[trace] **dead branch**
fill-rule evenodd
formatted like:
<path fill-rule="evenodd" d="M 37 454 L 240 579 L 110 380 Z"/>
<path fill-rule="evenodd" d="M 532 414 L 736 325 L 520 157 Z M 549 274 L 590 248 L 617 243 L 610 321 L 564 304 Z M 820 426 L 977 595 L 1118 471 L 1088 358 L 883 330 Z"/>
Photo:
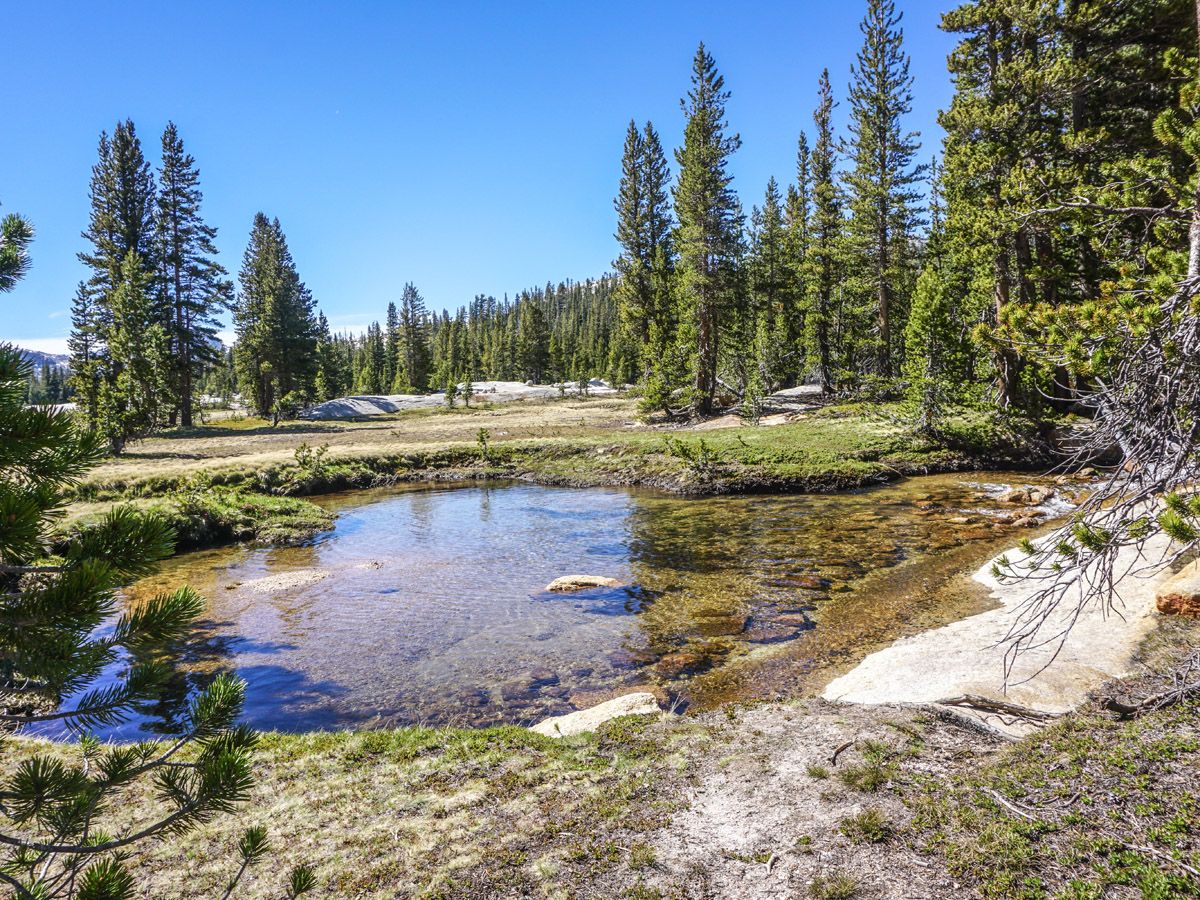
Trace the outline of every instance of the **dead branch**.
<path fill-rule="evenodd" d="M 963 707 L 986 712 L 1009 716 L 1024 720 L 1044 723 L 1057 718 L 1062 714 L 1048 712 L 978 695 L 968 694 L 935 701 L 942 706 Z"/>

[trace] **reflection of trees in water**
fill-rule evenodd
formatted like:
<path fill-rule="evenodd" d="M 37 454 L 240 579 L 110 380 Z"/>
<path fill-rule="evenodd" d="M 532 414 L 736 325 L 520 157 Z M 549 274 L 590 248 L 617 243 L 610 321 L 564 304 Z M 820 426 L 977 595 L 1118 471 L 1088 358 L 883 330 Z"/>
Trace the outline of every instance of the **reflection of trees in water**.
<path fill-rule="evenodd" d="M 639 581 L 653 585 L 657 573 L 712 573 L 753 566 L 758 562 L 762 550 L 778 540 L 779 528 L 783 525 L 765 504 L 746 498 L 709 498 L 690 500 L 639 497 L 631 504 L 626 522 L 628 531 L 630 560 Z"/>

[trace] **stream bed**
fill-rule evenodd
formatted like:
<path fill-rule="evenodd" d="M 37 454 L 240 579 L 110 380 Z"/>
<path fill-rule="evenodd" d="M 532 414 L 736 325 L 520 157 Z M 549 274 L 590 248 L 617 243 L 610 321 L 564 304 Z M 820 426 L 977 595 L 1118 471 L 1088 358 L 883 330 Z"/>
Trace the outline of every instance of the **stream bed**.
<path fill-rule="evenodd" d="M 257 728 L 292 731 L 421 723 L 467 725 L 526 723 L 585 707 L 636 686 L 648 687 L 679 707 L 745 699 L 804 695 L 873 650 L 902 636 L 986 609 L 987 597 L 961 574 L 1029 532 L 1011 523 L 1034 513 L 999 499 L 1008 486 L 1045 484 L 1024 474 L 975 473 L 917 478 L 847 494 L 684 498 L 636 490 L 555 488 L 519 483 L 409 485 L 319 498 L 337 516 L 335 528 L 304 546 L 275 549 L 228 547 L 176 556 L 129 591 L 128 603 L 188 583 L 208 599 L 208 612 L 181 649 L 168 694 L 101 737 L 122 740 L 175 732 L 188 698 L 220 671 L 233 671 L 247 682 L 245 721 Z M 567 574 L 603 575 L 625 586 L 548 594 L 546 584 Z M 1038 512 L 1042 518 L 1066 512 L 1073 488 L 1050 489 Z"/>

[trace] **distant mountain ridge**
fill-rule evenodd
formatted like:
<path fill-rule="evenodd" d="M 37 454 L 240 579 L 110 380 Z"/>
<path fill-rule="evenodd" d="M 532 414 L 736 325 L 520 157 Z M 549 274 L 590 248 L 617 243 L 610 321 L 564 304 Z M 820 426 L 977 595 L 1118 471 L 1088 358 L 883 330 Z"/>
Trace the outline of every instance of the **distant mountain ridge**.
<path fill-rule="evenodd" d="M 48 365 L 53 368 L 70 369 L 70 356 L 65 354 L 55 354 L 21 348 L 18 348 L 24 358 L 30 362 L 35 368 L 39 369 L 44 365 Z"/>

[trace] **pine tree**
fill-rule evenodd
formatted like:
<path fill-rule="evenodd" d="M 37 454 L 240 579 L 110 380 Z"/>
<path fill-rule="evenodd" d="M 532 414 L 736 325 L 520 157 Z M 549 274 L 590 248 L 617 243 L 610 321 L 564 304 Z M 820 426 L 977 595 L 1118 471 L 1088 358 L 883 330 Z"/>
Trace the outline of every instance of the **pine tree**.
<path fill-rule="evenodd" d="M 788 355 L 779 374 L 782 379 L 792 384 L 799 383 L 806 374 L 807 357 L 805 344 L 806 324 L 806 312 L 811 302 L 807 265 L 811 239 L 812 187 L 810 168 L 810 153 L 806 133 L 800 132 L 797 150 L 797 182 L 788 188 L 785 204 L 788 262 L 792 277 L 791 308 L 786 324 L 786 350 Z"/>
<path fill-rule="evenodd" d="M 71 313 L 72 331 L 67 343 L 70 354 L 71 382 L 78 396 L 78 407 L 88 428 L 94 431 L 99 428 L 99 399 L 103 365 L 101 353 L 102 348 L 94 293 L 81 283 L 72 302 Z"/>
<path fill-rule="evenodd" d="M 782 369 L 787 351 L 788 323 L 795 318 L 794 308 L 796 275 L 790 255 L 788 230 L 784 218 L 783 202 L 776 180 L 772 177 L 768 183 L 762 207 L 753 209 L 750 248 L 746 263 L 749 298 L 746 335 L 755 385 L 760 392 L 769 392 Z"/>
<path fill-rule="evenodd" d="M 681 338 L 689 352 L 690 404 L 695 414 L 711 413 L 716 387 L 720 335 L 727 314 L 734 303 L 738 263 L 742 248 L 742 212 L 727 170 L 729 158 L 740 146 L 740 136 L 726 134 L 725 105 L 730 95 L 712 57 L 701 42 L 694 57 L 691 89 L 682 104 L 687 121 L 683 147 L 675 152 L 680 174 L 674 189 L 675 210 L 678 223 L 675 242 L 678 254 L 678 303 Z"/>
<path fill-rule="evenodd" d="M 158 249 L 155 230 L 155 184 L 149 163 L 145 159 L 132 121 L 118 122 L 111 140 L 105 132 L 100 135 L 98 161 L 91 172 L 89 228 L 82 233 L 92 247 L 78 257 L 92 272 L 84 287 L 89 297 L 77 306 L 80 314 L 88 304 L 91 311 L 76 324 L 78 329 L 91 329 L 92 335 L 74 334 L 77 345 L 89 344 L 93 352 L 90 370 L 95 387 L 95 408 L 87 410 L 91 424 L 107 436 L 114 451 L 122 449 L 127 441 L 155 425 L 144 420 L 151 411 L 148 404 L 128 415 L 120 406 L 129 389 L 141 392 L 130 383 L 131 372 L 142 372 L 141 347 L 114 333 L 116 293 L 123 288 L 126 306 L 135 298 L 140 309 L 143 296 L 152 307 L 152 318 L 162 323 L 159 286 Z M 120 328 L 141 330 L 126 316 Z M 77 382 L 86 400 L 92 399 L 87 385 Z M 141 268 L 136 273 L 127 268 L 134 263 Z M 160 367 L 165 360 L 160 356 L 154 364 Z M 125 385 L 116 384 L 123 372 Z"/>
<path fill-rule="evenodd" d="M 916 133 L 905 132 L 901 120 L 911 112 L 912 97 L 908 55 L 903 51 L 903 34 L 893 0 L 868 0 L 868 11 L 860 26 L 865 40 L 852 70 L 852 83 L 849 90 L 852 169 L 846 177 L 849 199 L 849 271 L 875 302 L 875 366 L 878 374 L 888 378 L 896 373 L 897 337 L 902 334 L 914 266 L 914 245 L 918 226 L 920 193 L 914 187 L 923 176 L 925 167 L 913 163 L 919 146 Z"/>
<path fill-rule="evenodd" d="M 162 159 L 159 174 L 155 224 L 164 299 L 163 318 L 168 337 L 168 389 L 172 399 L 171 420 L 190 428 L 196 403 L 194 384 L 205 366 L 217 361 L 221 344 L 216 336 L 218 313 L 229 308 L 232 301 L 232 286 L 225 270 L 216 260 L 216 229 L 204 222 L 200 213 L 202 198 L 195 160 L 185 150 L 174 123 L 169 122 L 162 136 Z"/>
<path fill-rule="evenodd" d="M 401 336 L 398 311 L 394 302 L 389 302 L 386 315 L 385 354 L 385 361 L 383 379 L 387 391 L 394 393 L 404 393 L 407 386 L 403 374 L 403 364 L 400 358 Z"/>
<path fill-rule="evenodd" d="M 413 284 L 407 283 L 402 294 L 399 310 L 400 349 L 405 377 L 413 390 L 420 392 L 428 391 L 430 374 L 430 358 L 427 313 L 423 299 Z M 456 378 L 461 368 L 457 368 L 450 375 Z"/>
<path fill-rule="evenodd" d="M 675 323 L 670 294 L 674 255 L 669 193 L 670 171 L 659 137 L 649 121 L 640 133 L 632 120 L 627 132 L 619 193 L 614 203 L 618 216 L 617 238 L 623 252 L 614 265 L 620 277 L 617 287 L 617 301 L 625 336 L 637 350 L 642 381 L 650 380 L 654 371 L 661 368 L 664 355 L 674 336 Z"/>
<path fill-rule="evenodd" d="M 108 323 L 104 314 L 108 296 L 119 280 L 121 268 L 130 253 L 137 254 L 149 280 L 154 280 L 157 266 L 155 239 L 155 185 L 150 165 L 145 159 L 133 121 L 127 120 L 116 125 L 111 141 L 106 133 L 100 134 L 98 161 L 91 171 L 89 225 L 82 235 L 91 245 L 91 250 L 79 253 L 79 259 L 93 271 L 87 286 L 97 294 L 102 326 Z"/>
<path fill-rule="evenodd" d="M 239 279 L 241 289 L 234 311 L 234 323 L 238 336 L 235 353 L 239 383 L 257 413 L 277 420 L 311 396 L 317 371 L 317 327 L 311 295 L 300 279 L 278 219 L 270 220 L 261 212 L 256 214 Z"/>
<path fill-rule="evenodd" d="M 544 314 L 533 300 L 527 300 L 519 304 L 518 352 L 521 363 L 523 379 L 538 384 L 542 384 L 549 361 L 549 351 L 550 335 Z"/>
<path fill-rule="evenodd" d="M 33 241 L 34 231 L 29 222 L 17 213 L 9 213 L 0 220 L 0 293 L 10 291 L 29 270 L 30 262 L 27 246 Z"/>
<path fill-rule="evenodd" d="M 167 399 L 167 364 L 168 338 L 153 301 L 151 280 L 137 252 L 130 252 L 123 263 L 108 299 L 109 322 L 106 331 L 106 344 L 109 356 L 107 377 L 100 382 L 97 407 L 101 433 L 108 439 L 113 454 L 121 453 L 129 441 L 145 436 L 163 422 L 163 404 Z"/>
<path fill-rule="evenodd" d="M 809 305 L 805 316 L 808 333 L 809 356 L 814 361 L 822 388 L 827 391 L 834 388 L 832 328 L 834 316 L 835 293 L 840 283 L 844 218 L 836 179 L 836 147 L 832 126 L 833 99 L 827 69 L 819 79 L 819 102 L 813 116 L 816 129 L 816 140 L 810 159 L 813 182 L 813 210 L 809 248 L 804 270 L 809 283 Z"/>

